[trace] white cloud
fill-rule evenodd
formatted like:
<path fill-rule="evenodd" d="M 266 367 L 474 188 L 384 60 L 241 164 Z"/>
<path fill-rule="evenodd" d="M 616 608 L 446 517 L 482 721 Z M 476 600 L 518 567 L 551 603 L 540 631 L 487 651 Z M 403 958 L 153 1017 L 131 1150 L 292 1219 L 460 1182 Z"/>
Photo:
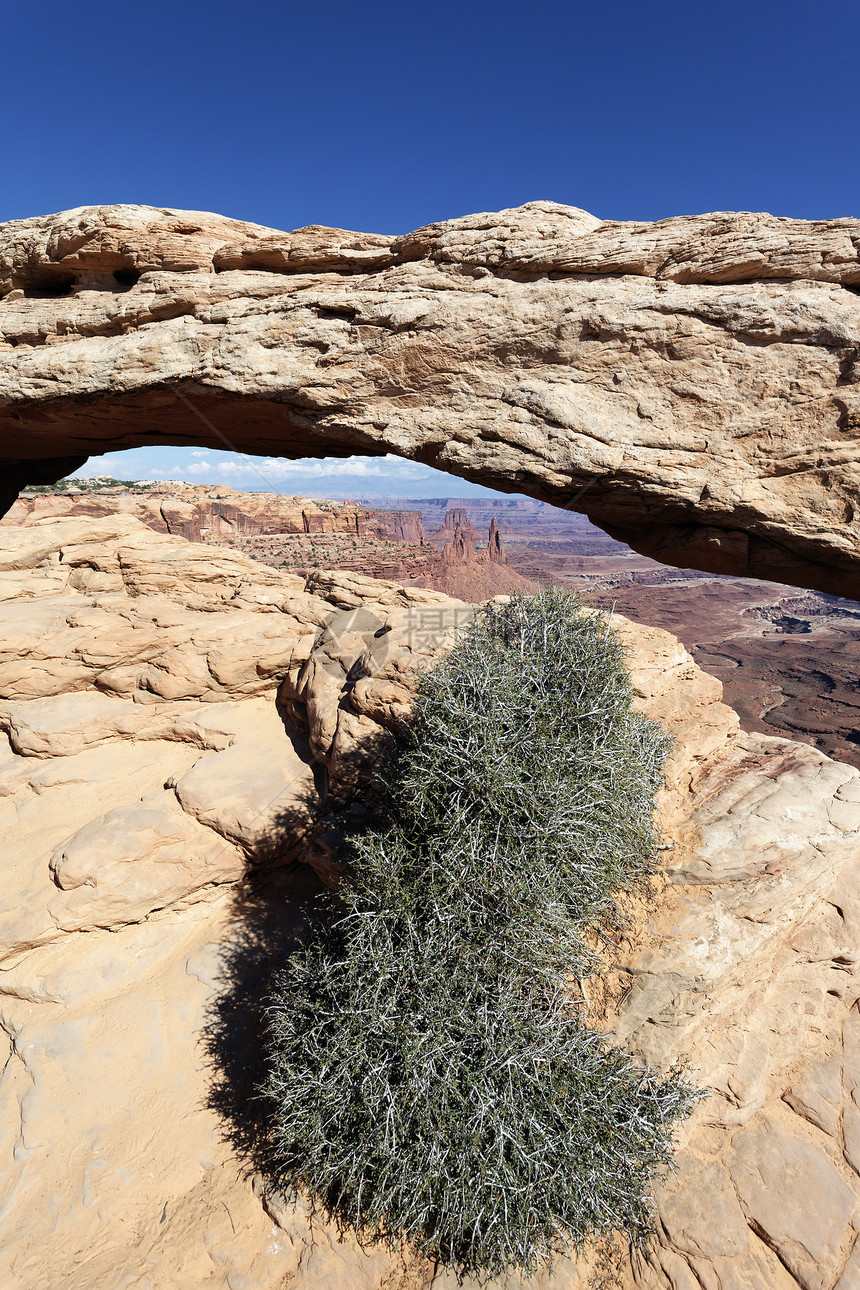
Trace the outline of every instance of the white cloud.
<path fill-rule="evenodd" d="M 483 495 L 487 490 L 441 473 L 419 463 L 405 460 L 393 454 L 383 456 L 289 460 L 275 457 L 242 457 L 236 452 L 175 446 L 156 446 L 125 450 L 93 458 L 75 474 L 79 476 L 110 475 L 120 479 L 178 480 L 183 479 L 193 482 L 229 485 L 240 490 L 260 491 L 266 485 L 286 495 L 305 492 L 321 496 L 425 495 Z"/>
<path fill-rule="evenodd" d="M 420 478 L 429 475 L 428 468 L 389 455 L 383 458 L 364 458 L 360 457 L 309 459 L 293 461 L 276 458 L 266 458 L 255 461 L 231 459 L 216 462 L 211 460 L 197 461 L 186 467 L 189 474 L 199 476 L 215 473 L 225 479 L 248 479 L 261 476 L 272 481 L 299 476 L 306 479 L 320 479 L 332 476 L 350 475 L 359 478 Z"/>

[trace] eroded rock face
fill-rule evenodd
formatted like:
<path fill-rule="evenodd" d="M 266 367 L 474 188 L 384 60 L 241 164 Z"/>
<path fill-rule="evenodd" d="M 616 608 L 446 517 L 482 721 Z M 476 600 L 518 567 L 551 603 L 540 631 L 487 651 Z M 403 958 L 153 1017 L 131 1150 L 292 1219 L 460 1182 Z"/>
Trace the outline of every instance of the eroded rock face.
<path fill-rule="evenodd" d="M 58 477 L 88 454 L 160 441 L 297 456 L 394 452 L 486 484 L 578 509 L 632 547 L 665 562 L 764 578 L 860 598 L 858 427 L 860 423 L 860 221 L 849 219 L 807 222 L 746 213 L 722 213 L 645 223 L 602 222 L 576 208 L 538 201 L 517 209 L 450 220 L 397 238 L 315 227 L 284 233 L 207 214 L 128 206 L 84 208 L 0 227 L 0 453 L 8 459 L 7 505 L 31 468 Z"/>
<path fill-rule="evenodd" d="M 290 553 L 302 574 L 323 562 L 327 568 L 359 569 L 372 577 L 399 582 L 403 585 L 442 591 L 455 598 L 477 603 L 498 594 L 532 593 L 537 585 L 509 567 L 496 517 L 492 517 L 485 549 L 476 552 L 475 541 L 479 536 L 462 508 L 448 510 L 444 527 L 428 541 L 420 511 L 370 509 L 351 502 L 318 501 L 299 497 L 286 499 L 277 494 L 247 494 L 223 487 L 177 484 L 152 487 L 108 488 L 91 493 L 67 492 L 18 497 L 0 524 L 28 527 L 48 519 L 83 517 L 89 519 L 129 515 L 158 532 L 216 544 L 259 535 L 265 540 L 250 553 L 277 567 L 286 551 L 276 543 L 279 535 L 298 536 Z M 321 554 L 312 539 L 321 534 L 357 539 L 350 545 L 329 547 Z M 303 559 L 295 561 L 299 540 L 307 538 Z M 418 552 L 404 551 L 399 543 L 421 546 Z"/>
<path fill-rule="evenodd" d="M 132 491 L 118 487 L 91 493 L 67 492 L 18 497 L 5 516 L 7 524 L 26 525 L 42 519 L 69 516 L 109 517 L 118 514 L 129 514 L 157 532 L 169 533 L 198 543 L 206 537 L 219 538 L 262 533 L 336 533 L 383 536 L 388 533 L 419 541 L 424 537 L 422 517 L 410 512 L 378 512 L 350 503 L 322 502 L 302 497 L 285 498 L 278 494 L 241 492 L 225 486 L 189 485 L 178 481 L 170 485 L 158 484 L 147 490 L 137 486 Z"/>
<path fill-rule="evenodd" d="M 152 532 L 130 517 L 50 520 L 0 531 L 6 656 L 0 676 L 0 823 L 4 842 L 0 937 L 0 1036 L 9 1049 L 1 1081 L 0 1197 L 4 1227 L 1 1282 L 12 1290 L 85 1290 L 114 1284 L 276 1290 L 287 1283 L 313 1290 L 453 1289 L 454 1278 L 406 1255 L 361 1249 L 267 1188 L 235 1127 L 254 1120 L 241 1092 L 259 1054 L 260 1018 L 254 1006 L 270 965 L 285 955 L 315 881 L 306 859 L 329 881 L 336 871 L 325 837 L 315 837 L 320 790 L 347 794 L 379 743 L 408 716 L 417 672 L 441 655 L 473 608 L 430 591 L 411 591 L 344 571 L 297 579 L 239 556 Z M 849 1290 L 858 1271 L 853 1242 L 860 1227 L 860 987 L 860 774 L 801 744 L 741 732 L 715 681 L 698 670 L 674 637 L 615 618 L 626 645 L 639 705 L 676 734 L 662 804 L 666 885 L 652 907 L 637 912 L 638 940 L 620 952 L 592 1013 L 617 1039 L 663 1068 L 682 1056 L 711 1093 L 686 1128 L 675 1178 L 659 1191 L 657 1237 L 644 1255 L 622 1256 L 614 1280 L 626 1290 L 684 1290 L 693 1285 Z M 585 1290 L 586 1269 L 565 1261 L 535 1284 L 543 1290 Z M 222 1046 L 213 1040 L 213 1004 L 234 993 Z M 262 901 L 239 882 L 251 866 L 265 885 Z M 18 639 L 32 642 L 28 665 L 17 663 Z"/>

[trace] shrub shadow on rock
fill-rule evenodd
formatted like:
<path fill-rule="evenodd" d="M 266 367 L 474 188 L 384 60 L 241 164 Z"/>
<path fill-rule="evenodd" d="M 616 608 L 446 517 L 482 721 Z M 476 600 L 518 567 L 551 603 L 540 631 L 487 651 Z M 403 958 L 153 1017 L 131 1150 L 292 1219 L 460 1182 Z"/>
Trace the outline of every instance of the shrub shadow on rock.
<path fill-rule="evenodd" d="M 299 945 L 310 907 L 323 896 L 326 889 L 314 869 L 295 854 L 307 849 L 308 810 L 319 809 L 319 801 L 307 801 L 282 812 L 249 857 L 248 871 L 235 888 L 230 912 L 232 935 L 220 948 L 220 973 L 217 991 L 208 1013 L 202 1037 L 203 1048 L 212 1073 L 209 1105 L 220 1117 L 223 1135 L 250 1172 L 272 1177 L 273 1164 L 267 1141 L 267 1120 L 271 1113 L 258 1092 L 265 1076 L 265 1053 L 262 1038 L 266 1027 L 265 1006 L 274 970 L 281 968 Z"/>
<path fill-rule="evenodd" d="M 391 759 L 393 739 L 387 730 L 362 731 L 349 740 L 346 752 L 338 755 L 334 773 L 315 756 L 309 740 L 306 708 L 304 702 L 285 703 L 279 693 L 276 706 L 288 738 L 298 756 L 312 771 L 313 787 L 295 795 L 246 850 L 247 870 L 234 888 L 229 912 L 230 936 L 219 947 L 219 975 L 200 1041 L 211 1075 L 208 1105 L 221 1120 L 222 1134 L 250 1175 L 261 1175 L 263 1193 L 272 1197 L 282 1219 L 286 1203 L 279 1189 L 279 1173 L 271 1148 L 271 1104 L 259 1093 L 266 1077 L 266 1008 L 275 972 L 282 969 L 299 946 L 313 911 L 328 919 L 340 905 L 334 891 L 344 871 L 337 858 L 347 830 L 355 827 L 367 812 L 358 801 L 349 802 L 351 790 L 368 779 L 370 767 L 380 767 Z M 348 629 L 353 626 L 354 614 L 342 615 Z M 319 638 L 326 641 L 332 634 L 330 630 Z"/>

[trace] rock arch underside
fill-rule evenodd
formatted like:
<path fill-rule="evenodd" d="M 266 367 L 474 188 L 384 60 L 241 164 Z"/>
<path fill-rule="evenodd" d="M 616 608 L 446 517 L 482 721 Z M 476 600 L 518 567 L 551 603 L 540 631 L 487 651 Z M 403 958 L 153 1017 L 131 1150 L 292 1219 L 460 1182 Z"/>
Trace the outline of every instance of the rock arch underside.
<path fill-rule="evenodd" d="M 647 223 L 602 221 L 574 207 L 535 201 L 517 209 L 450 220 L 396 238 L 315 226 L 285 233 L 211 214 L 131 206 L 92 207 L 0 225 L 0 445 L 7 507 L 22 484 L 60 478 L 93 454 L 155 443 L 196 445 L 289 457 L 396 453 L 480 483 L 575 509 L 639 551 L 667 563 L 770 579 L 860 599 L 860 220 L 808 221 L 745 213 L 719 213 Z"/>

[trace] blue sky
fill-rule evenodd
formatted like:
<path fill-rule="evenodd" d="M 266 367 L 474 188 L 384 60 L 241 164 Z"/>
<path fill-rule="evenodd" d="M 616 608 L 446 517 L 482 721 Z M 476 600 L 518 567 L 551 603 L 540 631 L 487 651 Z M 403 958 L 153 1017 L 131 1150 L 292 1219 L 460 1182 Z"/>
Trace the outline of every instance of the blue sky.
<path fill-rule="evenodd" d="M 24 217 L 82 205 L 125 202 L 209 210 L 285 229 L 313 222 L 396 234 L 438 219 L 545 198 L 581 206 L 604 218 L 647 219 L 719 209 L 748 209 L 809 218 L 860 214 L 857 124 L 860 119 L 860 8 L 855 0 L 833 0 L 825 6 L 791 0 L 652 1 L 495 3 L 440 0 L 430 6 L 378 3 L 163 0 L 131 5 L 101 0 L 41 0 L 38 5 L 6 4 L 3 11 L 5 124 L 0 149 L 0 219 Z M 183 449 L 142 450 L 133 475 L 190 471 L 208 461 L 214 480 L 244 487 L 240 457 L 213 453 L 193 459 Z M 343 462 L 293 471 L 290 478 L 320 481 L 344 474 Z M 418 483 L 389 461 L 366 482 Z M 119 476 L 132 468 L 116 459 L 108 471 Z M 361 477 L 362 462 L 352 461 L 346 478 Z M 456 486 L 443 476 L 439 493 Z"/>
<path fill-rule="evenodd" d="M 291 461 L 269 457 L 255 457 L 240 453 L 175 447 L 150 447 L 92 457 L 77 475 L 84 476 L 110 475 L 118 479 L 184 480 L 193 483 L 226 485 L 237 490 L 273 491 L 284 495 L 360 499 L 382 496 L 417 497 L 469 497 L 497 495 L 493 491 L 462 479 L 395 456 L 307 459 Z"/>

